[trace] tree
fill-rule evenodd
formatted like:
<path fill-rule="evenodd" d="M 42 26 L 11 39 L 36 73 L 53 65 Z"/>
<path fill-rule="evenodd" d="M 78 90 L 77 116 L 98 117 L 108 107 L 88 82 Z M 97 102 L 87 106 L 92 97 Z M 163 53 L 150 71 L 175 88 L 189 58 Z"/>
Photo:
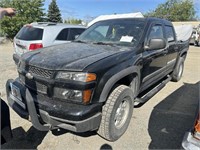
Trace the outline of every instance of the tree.
<path fill-rule="evenodd" d="M 71 24 L 82 24 L 82 20 L 81 19 L 69 18 L 68 19 L 64 21 L 64 23 Z"/>
<path fill-rule="evenodd" d="M 34 22 L 43 21 L 44 15 L 45 15 L 43 12 L 44 0 L 5 0 L 1 0 L 0 3 L 0 7 L 12 7 L 16 9 L 17 13 L 16 15 L 11 18 L 6 16 L 0 21 L 1 32 L 7 36 L 11 41 L 23 25 L 28 24 Z"/>
<path fill-rule="evenodd" d="M 52 1 L 49 6 L 48 11 L 48 15 L 47 15 L 49 23 L 50 22 L 62 22 L 61 14 L 56 2 L 56 0 L 52 0 Z"/>
<path fill-rule="evenodd" d="M 195 16 L 195 13 L 194 4 L 193 0 L 167 0 L 165 3 L 158 5 L 158 7 L 154 10 L 146 14 L 145 16 L 148 16 L 162 18 L 167 19 L 171 21 L 187 21 L 194 20 Z"/>

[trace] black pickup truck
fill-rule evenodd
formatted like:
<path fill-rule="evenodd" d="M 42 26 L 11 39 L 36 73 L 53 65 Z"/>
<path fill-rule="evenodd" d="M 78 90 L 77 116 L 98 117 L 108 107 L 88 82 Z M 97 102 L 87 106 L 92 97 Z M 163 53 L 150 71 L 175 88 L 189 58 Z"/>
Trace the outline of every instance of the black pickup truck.
<path fill-rule="evenodd" d="M 40 50 L 27 53 L 23 55 L 18 64 L 18 69 L 19 77 L 14 80 L 11 79 L 7 81 L 7 96 L 9 104 L 21 117 L 30 120 L 35 128 L 43 131 L 47 130 L 66 129 L 75 132 L 97 131 L 98 134 L 109 141 L 114 141 L 120 138 L 126 130 L 129 124 L 133 111 L 134 105 L 141 106 L 161 89 L 170 80 L 177 81 L 181 78 L 184 66 L 184 61 L 186 57 L 189 46 L 189 40 L 184 42 L 177 42 L 175 32 L 173 26 L 169 21 L 156 18 L 135 18 L 129 19 L 126 18 L 122 19 L 111 19 L 97 22 L 90 27 L 73 42 L 65 44 L 44 48 Z"/>

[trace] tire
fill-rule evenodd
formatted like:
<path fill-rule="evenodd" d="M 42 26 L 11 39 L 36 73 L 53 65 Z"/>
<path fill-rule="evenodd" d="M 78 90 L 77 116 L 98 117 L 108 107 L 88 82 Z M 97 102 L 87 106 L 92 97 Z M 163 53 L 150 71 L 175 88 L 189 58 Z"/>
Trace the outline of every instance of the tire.
<path fill-rule="evenodd" d="M 199 46 L 199 42 L 195 40 L 195 45 L 198 46 Z"/>
<path fill-rule="evenodd" d="M 177 82 L 181 79 L 183 73 L 184 67 L 184 58 L 182 57 L 181 56 L 172 74 L 172 81 Z"/>
<path fill-rule="evenodd" d="M 109 96 L 102 110 L 102 118 L 99 129 L 97 131 L 99 135 L 109 141 L 115 141 L 119 139 L 125 132 L 127 129 L 131 119 L 133 110 L 133 92 L 129 87 L 124 85 L 120 85 L 113 90 Z"/>

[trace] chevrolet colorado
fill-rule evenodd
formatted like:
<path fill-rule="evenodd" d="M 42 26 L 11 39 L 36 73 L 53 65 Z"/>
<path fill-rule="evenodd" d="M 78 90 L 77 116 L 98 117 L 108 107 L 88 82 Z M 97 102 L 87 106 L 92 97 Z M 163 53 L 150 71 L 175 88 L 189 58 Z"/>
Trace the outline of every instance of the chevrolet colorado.
<path fill-rule="evenodd" d="M 123 18 L 121 19 L 110 19 L 97 22 L 90 27 L 77 38 L 74 42 L 45 48 L 23 54 L 18 64 L 18 70 L 19 76 L 16 80 L 9 79 L 6 86 L 7 90 L 7 96 L 9 105 L 23 118 L 30 120 L 35 128 L 42 131 L 58 129 L 66 129 L 75 132 L 97 131 L 98 134 L 107 140 L 114 141 L 120 138 L 124 133 L 128 127 L 133 111 L 134 105 L 141 106 L 161 89 L 171 80 L 175 81 L 179 81 L 183 73 L 184 63 L 189 46 L 189 41 L 177 41 L 174 28 L 171 22 L 162 19 L 154 18 Z"/>

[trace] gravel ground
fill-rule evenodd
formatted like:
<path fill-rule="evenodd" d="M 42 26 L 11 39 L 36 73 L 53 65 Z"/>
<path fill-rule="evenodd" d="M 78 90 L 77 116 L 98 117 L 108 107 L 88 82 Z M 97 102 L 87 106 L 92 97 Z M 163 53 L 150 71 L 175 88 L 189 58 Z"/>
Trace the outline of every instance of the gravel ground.
<path fill-rule="evenodd" d="M 62 150 L 71 149 L 111 149 L 115 150 L 130 149 L 181 149 L 181 142 L 185 132 L 192 126 L 196 108 L 198 107 L 200 76 L 200 47 L 190 46 L 189 53 L 185 63 L 185 68 L 183 78 L 177 83 L 171 82 L 144 105 L 140 108 L 135 108 L 133 114 L 129 127 L 125 134 L 116 142 L 108 142 L 97 135 L 93 132 L 85 133 L 77 135 L 67 132 L 59 135 L 55 135 L 50 132 L 42 132 L 35 129 L 30 122 L 21 118 L 10 108 L 12 129 L 14 137 L 12 141 L 2 145 L 2 149 L 58 149 Z M 17 76 L 16 68 L 12 59 L 13 48 L 11 43 L 9 43 L 0 45 L 0 73 L 1 71 L 0 80 L 0 90 L 2 98 L 6 101 L 5 90 L 5 84 L 8 78 L 16 78 Z"/>

